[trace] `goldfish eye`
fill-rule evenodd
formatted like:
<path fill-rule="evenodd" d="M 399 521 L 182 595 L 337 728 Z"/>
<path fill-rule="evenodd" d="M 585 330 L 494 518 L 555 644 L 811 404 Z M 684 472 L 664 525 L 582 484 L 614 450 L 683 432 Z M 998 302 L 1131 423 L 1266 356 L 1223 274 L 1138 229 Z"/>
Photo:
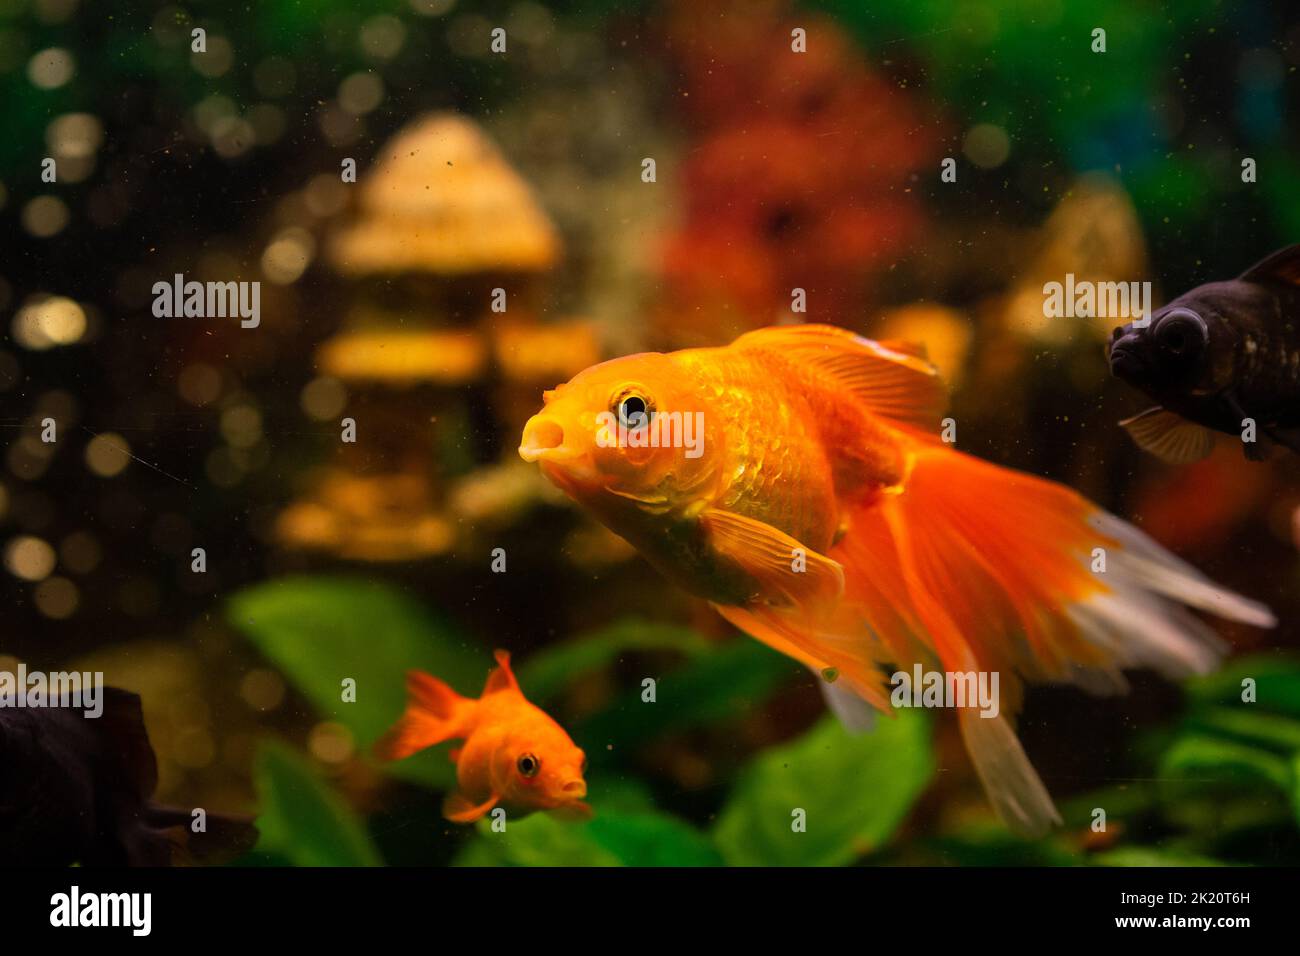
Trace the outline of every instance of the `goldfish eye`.
<path fill-rule="evenodd" d="M 530 753 L 524 753 L 517 758 L 517 768 L 522 777 L 531 778 L 536 776 L 540 769 L 540 760 L 534 755 Z"/>
<path fill-rule="evenodd" d="M 644 424 L 649 410 L 649 405 L 646 399 L 637 393 L 630 393 L 623 396 L 616 404 L 615 410 L 621 425 L 627 428 L 634 429 Z"/>

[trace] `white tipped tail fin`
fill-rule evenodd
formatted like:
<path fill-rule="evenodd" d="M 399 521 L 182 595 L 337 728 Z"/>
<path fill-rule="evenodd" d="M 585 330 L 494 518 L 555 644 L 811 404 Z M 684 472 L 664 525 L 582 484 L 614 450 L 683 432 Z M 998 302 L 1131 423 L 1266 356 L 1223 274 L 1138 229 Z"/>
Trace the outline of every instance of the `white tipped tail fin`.
<path fill-rule="evenodd" d="M 1018 833 L 1030 837 L 1042 837 L 1055 825 L 1061 825 L 1061 819 L 1044 785 L 1029 760 L 1008 720 L 1002 715 L 991 718 L 981 717 L 978 711 L 967 708 L 960 711 L 959 722 L 963 739 L 988 796 L 1002 820 Z"/>
<path fill-rule="evenodd" d="M 1244 597 L 1218 585 L 1188 563 L 1178 558 L 1134 526 L 1104 511 L 1097 511 L 1090 518 L 1090 523 L 1097 531 L 1120 542 L 1123 547 L 1114 557 L 1112 566 L 1133 585 L 1222 618 L 1269 629 L 1277 624 L 1277 619 L 1267 606 Z"/>

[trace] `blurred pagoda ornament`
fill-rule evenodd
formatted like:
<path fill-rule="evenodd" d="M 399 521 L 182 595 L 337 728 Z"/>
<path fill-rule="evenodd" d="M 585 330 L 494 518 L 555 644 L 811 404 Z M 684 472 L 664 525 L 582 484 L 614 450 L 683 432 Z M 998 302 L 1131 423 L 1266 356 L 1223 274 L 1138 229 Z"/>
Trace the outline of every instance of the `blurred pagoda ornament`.
<path fill-rule="evenodd" d="M 545 377 L 568 368 L 564 378 L 598 358 L 594 331 L 585 323 L 545 325 L 536 320 L 546 288 L 543 278 L 559 261 L 561 247 L 557 231 L 529 188 L 478 126 L 463 116 L 442 112 L 414 120 L 382 148 L 372 171 L 360 179 L 353 211 L 327 241 L 328 262 L 350 287 L 342 328 L 318 347 L 315 358 L 319 373 L 346 383 L 349 397 L 344 416 L 357 420 L 357 442 L 345 444 L 311 480 L 311 487 L 278 516 L 276 535 L 284 545 L 322 550 L 351 560 L 416 560 L 450 551 L 458 539 L 458 521 L 447 491 L 452 477 L 468 482 L 478 466 L 502 456 L 520 413 L 520 388 L 533 390 L 532 402 L 540 403 L 540 390 L 560 380 Z M 505 293 L 505 311 L 491 309 L 499 289 Z"/>
<path fill-rule="evenodd" d="M 1025 339 L 1059 348 L 1073 342 L 1088 348 L 1095 348 L 1096 341 L 1108 339 L 1112 328 L 1130 320 L 1127 316 L 1073 320 L 1048 318 L 1044 311 L 1044 284 L 1065 281 L 1070 274 L 1076 283 L 1134 282 L 1148 279 L 1149 265 L 1144 234 L 1131 198 L 1119 183 L 1102 174 L 1090 174 L 1077 178 L 1041 228 L 1032 237 L 1029 245 L 1033 250 L 1019 280 L 1000 307 L 1007 330 Z"/>

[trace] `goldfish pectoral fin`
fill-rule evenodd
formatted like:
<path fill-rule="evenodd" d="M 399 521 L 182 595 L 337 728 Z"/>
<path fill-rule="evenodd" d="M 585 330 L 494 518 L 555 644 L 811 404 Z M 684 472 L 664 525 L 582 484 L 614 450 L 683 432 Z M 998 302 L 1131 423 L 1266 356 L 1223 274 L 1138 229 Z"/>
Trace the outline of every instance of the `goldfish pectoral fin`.
<path fill-rule="evenodd" d="M 442 809 L 444 817 L 450 821 L 458 823 L 473 823 L 488 813 L 499 801 L 499 796 L 493 792 L 485 802 L 475 805 L 472 800 L 459 791 L 454 791 L 445 798 Z"/>
<path fill-rule="evenodd" d="M 489 674 L 484 689 L 484 694 L 505 690 L 519 691 L 520 689 L 510 666 L 510 656 L 507 651 L 499 649 L 494 652 L 498 667 Z"/>
<path fill-rule="evenodd" d="M 999 817 L 1013 830 L 1028 837 L 1042 837 L 1055 825 L 1060 825 L 1062 821 L 1041 779 L 1030 762 L 1006 716 L 983 717 L 978 710 L 963 707 L 958 717 L 963 738 L 976 770 Z"/>
<path fill-rule="evenodd" d="M 458 763 L 464 748 L 458 747 L 453 747 L 448 752 L 448 757 L 451 763 Z"/>
<path fill-rule="evenodd" d="M 901 424 L 935 431 L 947 402 L 947 391 L 934 366 L 919 354 L 919 346 L 872 341 L 837 326 L 811 325 L 769 327 L 747 333 L 733 342 L 733 347 L 760 349 L 778 352 L 785 358 L 814 368 L 831 378 L 861 401 L 875 414 Z"/>
<path fill-rule="evenodd" d="M 879 670 L 873 662 L 863 655 L 830 653 L 831 646 L 853 644 L 853 637 L 845 633 L 832 634 L 812 627 L 811 616 L 798 609 L 783 611 L 767 606 L 728 606 L 714 603 L 713 607 L 726 620 L 755 639 L 809 667 L 824 682 L 829 672 L 834 671 L 834 683 L 846 691 L 855 694 L 882 712 L 891 709 L 889 696 L 880 681 Z"/>
<path fill-rule="evenodd" d="M 760 584 L 765 597 L 783 596 L 786 603 L 805 606 L 838 598 L 844 589 L 844 572 L 839 563 L 801 544 L 798 540 L 763 522 L 727 511 L 708 509 L 700 517 L 701 525 L 718 555 L 735 563 Z"/>
<path fill-rule="evenodd" d="M 590 805 L 581 801 L 561 805 L 553 811 L 554 815 L 560 819 L 572 822 L 584 822 L 589 820 L 593 817 L 594 813 Z"/>
<path fill-rule="evenodd" d="M 833 713 L 843 728 L 851 734 L 860 734 L 868 732 L 874 728 L 876 717 L 876 709 L 866 700 L 844 682 L 838 680 L 834 682 L 828 681 L 821 672 L 817 672 L 817 679 L 820 690 L 829 710 Z"/>
<path fill-rule="evenodd" d="M 1270 281 L 1280 282 L 1292 285 L 1300 285 L 1300 244 L 1295 244 L 1275 252 L 1248 269 L 1240 276 L 1240 280 L 1253 282 Z"/>
<path fill-rule="evenodd" d="M 1119 423 L 1140 447 L 1168 464 L 1189 464 L 1204 458 L 1213 450 L 1214 436 L 1211 430 L 1157 406 Z"/>

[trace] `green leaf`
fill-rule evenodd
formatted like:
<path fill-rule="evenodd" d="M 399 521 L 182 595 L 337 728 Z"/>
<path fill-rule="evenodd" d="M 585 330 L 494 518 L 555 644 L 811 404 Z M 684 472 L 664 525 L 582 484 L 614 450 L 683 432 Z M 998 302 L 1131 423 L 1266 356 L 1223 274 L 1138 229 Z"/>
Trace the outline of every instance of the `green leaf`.
<path fill-rule="evenodd" d="M 1265 782 L 1288 794 L 1291 790 L 1292 776 L 1289 761 L 1267 751 L 1214 736 L 1192 734 L 1178 739 L 1162 758 L 1161 765 L 1163 774 L 1200 777 L 1202 781 L 1214 785 Z"/>
<path fill-rule="evenodd" d="M 691 655 L 705 654 L 713 645 L 688 628 L 655 622 L 648 622 L 632 618 L 622 620 L 610 626 L 540 650 L 518 669 L 518 679 L 527 696 L 535 702 L 542 702 L 553 697 L 575 678 L 605 666 L 629 651 L 676 651 Z"/>
<path fill-rule="evenodd" d="M 1292 772 L 1292 786 L 1290 795 L 1293 809 L 1296 817 L 1297 823 L 1300 823 L 1300 754 L 1297 754 L 1293 757 L 1291 766 Z"/>
<path fill-rule="evenodd" d="M 1099 865 L 1117 867 L 1206 867 L 1227 865 L 1222 861 L 1188 851 L 1150 847 L 1135 846 L 1118 848 L 1095 854 L 1090 858 L 1092 862 Z"/>
<path fill-rule="evenodd" d="M 741 776 L 713 832 L 726 863 L 737 865 L 841 865 L 879 847 L 895 830 L 933 774 L 929 721 L 920 711 L 902 711 L 894 719 L 882 718 L 870 733 L 850 735 L 832 718 L 825 718 L 801 739 L 766 752 Z M 797 808 L 806 811 L 806 832 L 793 832 L 793 813 Z"/>
<path fill-rule="evenodd" d="M 746 714 L 792 676 L 807 672 L 788 658 L 749 638 L 736 638 L 697 654 L 684 666 L 656 676 L 656 700 L 652 703 L 643 702 L 640 685 L 629 689 L 612 706 L 575 725 L 573 736 L 586 744 L 592 763 L 605 762 L 608 754 L 615 754 L 672 732 L 706 724 L 716 724 Z"/>
<path fill-rule="evenodd" d="M 1289 754 L 1300 749 L 1300 720 L 1269 713 L 1258 709 L 1257 705 L 1239 704 L 1235 707 L 1216 707 L 1207 709 L 1193 715 L 1188 722 L 1191 727 L 1209 731 L 1215 735 L 1234 739 L 1240 742 L 1261 745 Z"/>
<path fill-rule="evenodd" d="M 480 821 L 477 837 L 456 861 L 457 865 L 490 866 L 714 866 L 722 864 L 720 856 L 705 836 L 684 822 L 669 815 L 653 811 L 631 812 L 601 809 L 591 821 L 575 823 L 538 813 L 518 821 L 507 821 L 505 832 L 494 832 L 489 821 Z"/>
<path fill-rule="evenodd" d="M 369 748 L 400 716 L 405 706 L 404 674 L 409 668 L 432 672 L 463 693 L 476 696 L 492 662 L 485 651 L 466 642 L 416 602 L 388 586 L 356 579 L 295 577 L 259 585 L 236 594 L 228 604 L 228 617 L 322 714 L 349 727 L 361 747 Z M 448 786 L 455 776 L 443 746 L 416 755 L 410 759 L 385 766 L 395 776 L 435 786 Z M 346 677 L 356 681 L 356 702 L 342 701 L 342 682 Z"/>
<path fill-rule="evenodd" d="M 1222 670 L 1208 676 L 1190 679 L 1185 686 L 1193 707 L 1227 704 L 1252 707 L 1300 718 L 1300 661 L 1292 656 L 1269 654 L 1257 655 L 1228 662 Z M 1242 681 L 1248 678 L 1255 680 L 1256 703 L 1246 704 L 1242 699 L 1243 690 Z"/>
<path fill-rule="evenodd" d="M 1059 832 L 1046 839 L 1030 840 L 1011 833 L 1004 824 L 994 819 L 977 819 L 964 824 L 954 832 L 913 841 L 901 849 L 908 853 L 907 863 L 915 865 L 976 866 L 1079 866 L 1085 862 L 1079 852 Z"/>
<path fill-rule="evenodd" d="M 257 824 L 261 836 L 255 855 L 269 854 L 273 858 L 298 866 L 378 866 L 383 862 L 360 821 L 343 800 L 318 777 L 307 762 L 284 744 L 269 740 L 262 745 L 255 763 L 255 779 L 262 809 Z"/>

